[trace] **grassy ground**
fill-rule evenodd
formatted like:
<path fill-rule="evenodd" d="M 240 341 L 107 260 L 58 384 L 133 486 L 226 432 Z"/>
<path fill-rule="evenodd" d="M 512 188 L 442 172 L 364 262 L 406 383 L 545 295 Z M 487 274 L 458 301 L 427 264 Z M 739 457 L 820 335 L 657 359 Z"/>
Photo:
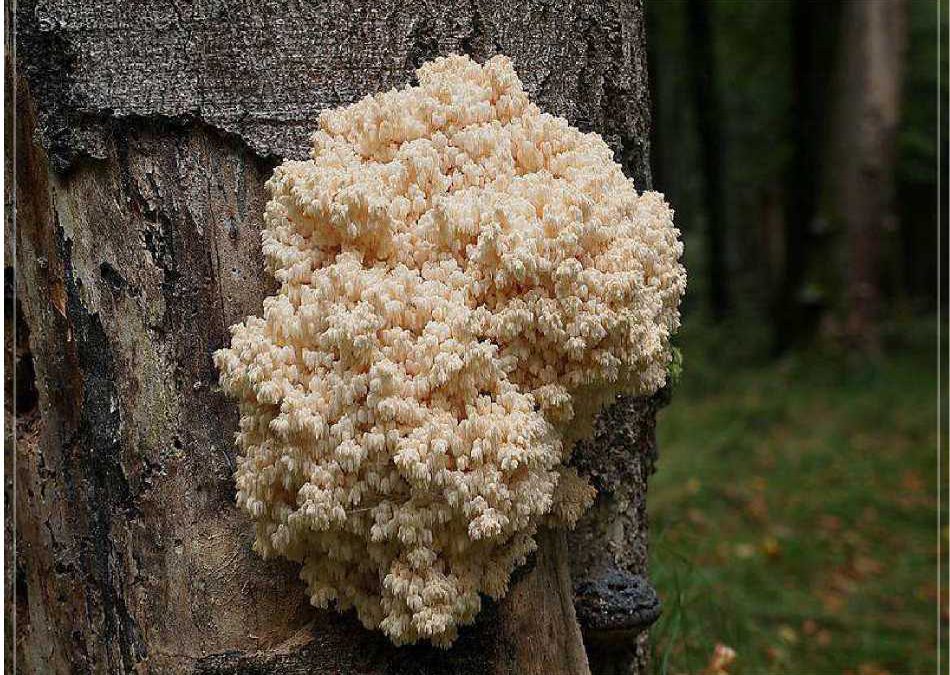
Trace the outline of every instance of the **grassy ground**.
<path fill-rule="evenodd" d="M 658 470 L 651 483 L 652 576 L 664 602 L 664 614 L 654 631 L 654 670 L 658 673 L 701 673 L 718 642 L 734 648 L 739 656 L 728 672 L 749 675 L 773 673 L 879 675 L 930 674 L 936 672 L 936 625 L 942 619 L 946 638 L 946 616 L 938 619 L 937 587 L 935 326 L 917 324 L 894 331 L 884 357 L 869 363 L 835 352 L 800 354 L 775 362 L 757 361 L 738 352 L 725 336 L 739 334 L 725 328 L 719 335 L 698 326 L 680 336 L 685 366 L 670 407 L 660 414 Z M 947 530 L 940 534 L 946 555 Z"/>

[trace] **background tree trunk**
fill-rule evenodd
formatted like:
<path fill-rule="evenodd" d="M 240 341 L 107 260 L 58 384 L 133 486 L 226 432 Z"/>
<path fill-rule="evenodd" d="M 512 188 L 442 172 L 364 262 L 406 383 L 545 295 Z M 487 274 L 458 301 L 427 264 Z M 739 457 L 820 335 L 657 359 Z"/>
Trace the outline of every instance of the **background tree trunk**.
<path fill-rule="evenodd" d="M 850 0 L 843 5 L 839 47 L 837 104 L 835 111 L 835 173 L 831 180 L 835 214 L 844 225 L 846 241 L 844 258 L 845 280 L 845 338 L 855 346 L 868 351 L 877 351 L 879 345 L 880 265 L 881 236 L 886 229 L 895 225 L 894 203 L 895 157 L 907 36 L 907 8 L 904 0 L 876 1 Z"/>
<path fill-rule="evenodd" d="M 786 186 L 781 268 L 773 309 L 773 352 L 781 353 L 798 344 L 808 333 L 801 293 L 806 273 L 810 234 L 815 213 L 818 184 L 817 150 L 822 142 L 816 87 L 813 81 L 817 57 L 815 41 L 822 13 L 827 13 L 825 5 L 803 0 L 796 0 L 792 6 L 791 103 L 789 113 L 790 137 L 793 141 Z"/>
<path fill-rule="evenodd" d="M 726 259 L 726 214 L 722 152 L 722 133 L 716 77 L 716 55 L 710 23 L 711 4 L 705 0 L 687 0 L 685 16 L 690 47 L 688 53 L 697 120 L 703 181 L 703 202 L 705 215 L 706 271 L 710 309 L 714 320 L 719 321 L 727 314 L 730 303 L 727 281 L 728 277 Z"/>
<path fill-rule="evenodd" d="M 251 527 L 233 505 L 236 408 L 220 393 L 210 354 L 227 341 L 227 326 L 259 310 L 274 285 L 262 270 L 259 233 L 266 196 L 262 185 L 280 159 L 305 156 L 319 110 L 409 82 L 414 67 L 437 55 L 461 51 L 481 60 L 499 51 L 511 57 L 529 92 L 542 108 L 604 135 L 639 188 L 648 187 L 648 101 L 642 4 L 612 0 L 584 3 L 562 0 L 328 3 L 319 7 L 286 1 L 33 2 L 16 7 L 16 194 L 17 293 L 6 308 L 7 325 L 16 320 L 17 411 L 16 483 L 16 654 L 20 672 L 371 673 L 567 673 L 640 671 L 645 659 L 643 628 L 656 618 L 659 604 L 644 578 L 646 567 L 645 481 L 652 465 L 654 412 L 661 399 L 621 399 L 599 422 L 597 438 L 576 452 L 579 464 L 601 490 L 596 507 L 570 537 L 584 555 L 568 556 L 564 532 L 544 532 L 535 558 L 519 573 L 505 602 L 488 606 L 449 652 L 420 646 L 396 649 L 383 636 L 363 630 L 353 618 L 310 608 L 293 564 L 262 560 L 251 551 Z"/>

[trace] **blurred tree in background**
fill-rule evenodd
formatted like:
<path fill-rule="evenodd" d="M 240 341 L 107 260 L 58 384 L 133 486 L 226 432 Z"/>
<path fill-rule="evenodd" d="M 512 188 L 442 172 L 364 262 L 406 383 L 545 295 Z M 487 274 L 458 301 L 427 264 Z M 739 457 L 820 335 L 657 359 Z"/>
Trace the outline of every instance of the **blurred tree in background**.
<path fill-rule="evenodd" d="M 655 186 L 670 198 L 685 238 L 692 286 L 686 309 L 717 320 L 726 316 L 769 323 L 774 353 L 825 338 L 841 338 L 874 349 L 879 321 L 896 314 L 934 311 L 936 300 L 936 177 L 937 85 L 936 1 L 927 0 L 775 0 L 768 2 L 689 0 L 649 0 L 647 4 L 655 110 L 653 148 Z"/>

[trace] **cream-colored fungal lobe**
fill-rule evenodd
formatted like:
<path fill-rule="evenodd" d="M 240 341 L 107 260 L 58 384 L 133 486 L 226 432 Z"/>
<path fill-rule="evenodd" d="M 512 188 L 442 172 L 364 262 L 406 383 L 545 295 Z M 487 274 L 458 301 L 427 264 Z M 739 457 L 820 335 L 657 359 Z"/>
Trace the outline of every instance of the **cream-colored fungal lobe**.
<path fill-rule="evenodd" d="M 594 414 L 619 392 L 651 393 L 664 384 L 685 276 L 671 210 L 658 193 L 638 194 L 599 135 L 582 133 L 531 104 L 509 60 L 499 55 L 482 65 L 454 55 L 425 64 L 418 72 L 419 85 L 382 93 L 321 115 L 310 160 L 281 164 L 270 180 L 262 251 L 281 288 L 264 302 L 263 315 L 233 326 L 231 346 L 214 354 L 224 390 L 240 403 L 237 502 L 256 522 L 256 550 L 300 562 L 313 604 L 355 610 L 365 626 L 382 629 L 396 644 L 427 640 L 444 647 L 479 611 L 481 594 L 503 597 L 513 570 L 535 548 L 535 530 L 548 516 L 571 525 L 589 504 L 593 490 L 564 463 L 574 442 L 591 431 Z"/>

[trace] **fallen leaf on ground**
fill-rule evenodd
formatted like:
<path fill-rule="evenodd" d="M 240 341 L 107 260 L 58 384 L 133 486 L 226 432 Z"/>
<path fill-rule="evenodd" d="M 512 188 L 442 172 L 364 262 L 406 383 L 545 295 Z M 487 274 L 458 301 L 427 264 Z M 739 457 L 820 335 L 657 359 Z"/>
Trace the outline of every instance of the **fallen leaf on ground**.
<path fill-rule="evenodd" d="M 905 490 L 916 493 L 924 490 L 925 486 L 924 482 L 918 473 L 913 470 L 906 470 L 903 474 L 901 480 L 901 487 Z"/>
<path fill-rule="evenodd" d="M 858 675 L 891 675 L 890 671 L 887 670 L 874 663 L 865 663 L 860 665 L 857 671 Z"/>
<path fill-rule="evenodd" d="M 721 643 L 717 643 L 706 669 L 702 670 L 702 675 L 729 675 L 729 668 L 735 661 L 737 657 L 735 650 L 728 646 Z"/>
<path fill-rule="evenodd" d="M 841 528 L 842 523 L 840 518 L 833 515 L 826 514 L 819 517 L 818 524 L 819 529 L 827 533 L 833 533 L 838 532 Z"/>
<path fill-rule="evenodd" d="M 745 543 L 741 543 L 736 545 L 734 550 L 737 558 L 743 559 L 747 559 L 752 557 L 755 553 L 755 548 L 751 544 Z"/>
<path fill-rule="evenodd" d="M 881 572 L 884 567 L 882 563 L 868 556 L 857 556 L 852 563 L 852 567 L 858 579 L 865 577 L 875 575 Z"/>
<path fill-rule="evenodd" d="M 798 634 L 791 626 L 783 625 L 778 628 L 778 633 L 781 640 L 789 644 L 795 644 L 798 640 Z"/>
<path fill-rule="evenodd" d="M 773 558 L 777 558 L 781 553 L 779 542 L 775 537 L 770 535 L 763 540 L 762 549 L 766 556 Z"/>

